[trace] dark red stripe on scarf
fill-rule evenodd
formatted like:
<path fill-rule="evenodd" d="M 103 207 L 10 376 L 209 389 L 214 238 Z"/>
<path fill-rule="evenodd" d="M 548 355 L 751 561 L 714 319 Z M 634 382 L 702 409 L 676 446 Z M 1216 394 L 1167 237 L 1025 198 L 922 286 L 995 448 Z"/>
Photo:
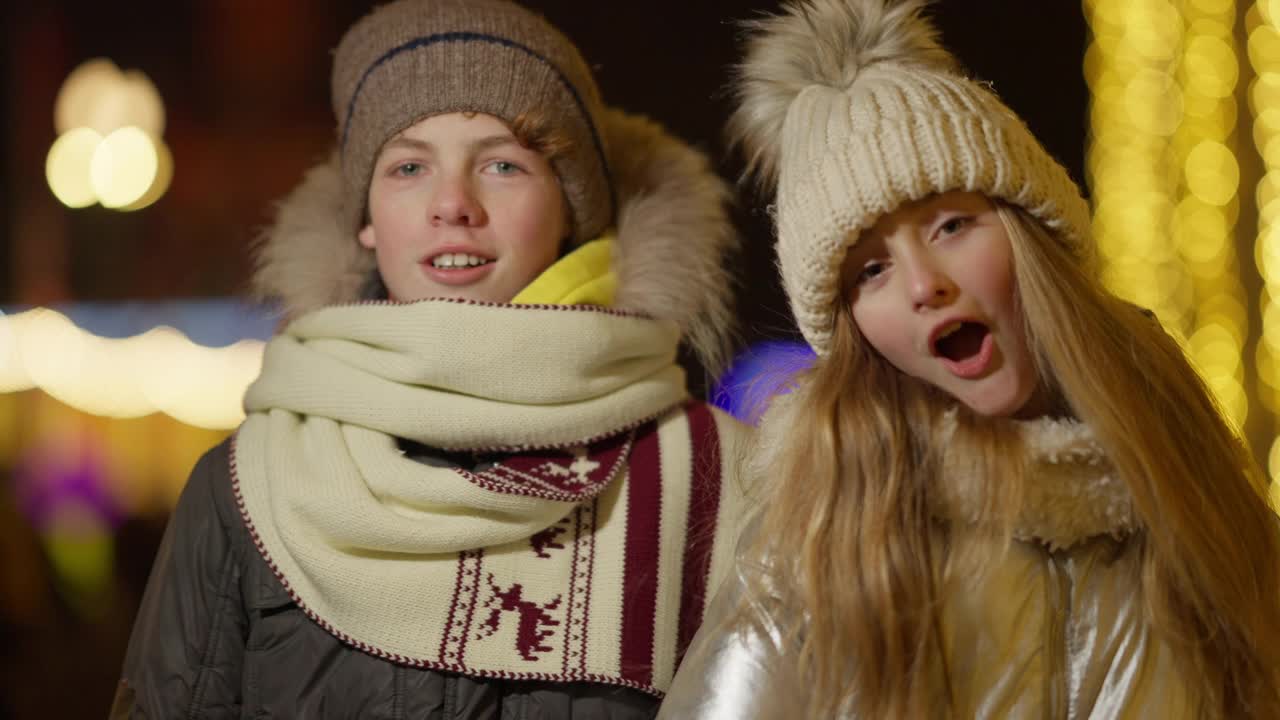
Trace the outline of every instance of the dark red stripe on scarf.
<path fill-rule="evenodd" d="M 467 558 L 465 553 L 459 556 L 455 573 L 455 587 L 452 597 L 443 634 L 442 635 L 438 657 L 441 662 L 457 661 L 457 658 L 449 658 L 450 642 L 457 632 L 466 633 L 466 626 L 460 626 L 458 615 L 458 608 L 463 586 L 463 578 L 466 573 Z"/>
<path fill-rule="evenodd" d="M 621 659 L 621 672 L 624 678 L 648 685 L 652 683 L 654 634 L 658 584 L 658 558 L 660 535 L 661 472 L 660 453 L 656 423 L 649 423 L 638 429 L 629 464 L 627 522 L 624 572 Z"/>
<path fill-rule="evenodd" d="M 476 603 L 479 586 L 480 560 L 483 556 L 483 549 L 462 551 L 458 556 L 454 590 L 440 646 L 439 661 L 451 665 L 461 664 L 464 658 L 466 642 Z"/>
<path fill-rule="evenodd" d="M 715 419 L 709 407 L 701 403 L 692 403 L 686 410 L 690 430 L 693 468 L 682 576 L 683 581 L 677 641 L 677 661 L 682 659 L 703 617 L 721 493 L 721 451 Z"/>
<path fill-rule="evenodd" d="M 484 548 L 464 552 L 463 556 L 468 558 L 471 566 L 469 577 L 465 580 L 471 584 L 471 595 L 466 617 L 464 628 L 469 629 L 473 627 L 475 610 L 479 602 L 479 596 L 482 572 L 482 563 L 484 556 Z M 459 662 L 465 665 L 466 659 L 466 653 L 468 642 L 471 638 L 469 632 L 464 631 L 458 648 Z"/>

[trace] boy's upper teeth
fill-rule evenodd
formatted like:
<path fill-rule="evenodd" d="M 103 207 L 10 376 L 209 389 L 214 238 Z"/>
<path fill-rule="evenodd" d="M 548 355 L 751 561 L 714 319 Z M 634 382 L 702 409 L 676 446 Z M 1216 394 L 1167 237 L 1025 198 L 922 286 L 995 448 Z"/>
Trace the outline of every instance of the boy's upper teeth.
<path fill-rule="evenodd" d="M 442 253 L 432 258 L 431 262 L 433 266 L 439 268 L 472 267 L 481 265 L 491 261 L 489 259 L 465 253 Z"/>

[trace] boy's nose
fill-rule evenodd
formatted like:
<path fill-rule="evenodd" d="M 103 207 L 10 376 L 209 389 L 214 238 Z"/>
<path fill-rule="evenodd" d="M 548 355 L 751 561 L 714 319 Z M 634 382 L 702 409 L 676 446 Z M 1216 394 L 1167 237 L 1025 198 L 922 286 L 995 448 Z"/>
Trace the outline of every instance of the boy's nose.
<path fill-rule="evenodd" d="M 484 223 L 484 212 L 467 181 L 457 178 L 443 179 L 437 187 L 432 199 L 430 210 L 432 225 L 452 225 L 475 226 Z"/>

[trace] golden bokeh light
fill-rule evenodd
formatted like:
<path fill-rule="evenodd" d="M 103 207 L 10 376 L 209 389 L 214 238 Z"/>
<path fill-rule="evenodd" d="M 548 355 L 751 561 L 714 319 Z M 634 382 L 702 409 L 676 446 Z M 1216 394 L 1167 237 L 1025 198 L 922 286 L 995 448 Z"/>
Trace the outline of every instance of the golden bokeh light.
<path fill-rule="evenodd" d="M 54 103 L 55 126 L 61 135 L 51 148 L 46 163 L 46 175 L 51 189 L 60 202 L 72 208 L 83 208 L 100 202 L 104 207 L 125 211 L 139 210 L 155 202 L 166 191 L 173 176 L 173 156 L 161 139 L 165 123 L 164 107 L 157 89 L 145 74 L 136 70 L 122 72 L 109 60 L 99 58 L 82 63 L 65 80 Z"/>
<path fill-rule="evenodd" d="M 159 199 L 168 189 L 173 178 L 174 166 L 172 155 L 167 145 L 161 140 L 155 137 L 150 137 L 156 156 L 157 166 L 152 182 L 146 191 L 135 201 L 118 209 L 125 211 L 136 211 L 148 207 Z"/>
<path fill-rule="evenodd" d="M 1210 375 L 1233 375 L 1239 367 L 1241 358 L 1237 336 L 1233 331 L 1216 322 L 1207 324 L 1197 330 L 1188 340 L 1189 350 L 1192 356 L 1204 371 Z"/>
<path fill-rule="evenodd" d="M 1125 4 L 1124 30 L 1123 43 L 1147 58 L 1153 60 L 1167 60 L 1176 52 L 1182 36 L 1182 19 L 1176 8 L 1167 0 L 1132 0 Z M 1101 2 L 1095 7 L 1101 7 Z"/>
<path fill-rule="evenodd" d="M 91 161 L 90 176 L 93 189 L 104 207 L 122 208 L 140 200 L 155 181 L 159 165 L 158 155 L 154 145 L 145 131 L 132 125 L 114 131 L 99 144 Z"/>
<path fill-rule="evenodd" d="M 0 339 L 8 338 L 0 349 L 0 392 L 16 392 L 36 388 L 68 406 L 96 415 L 117 418 L 132 418 L 162 412 L 186 424 L 207 429 L 231 429 L 244 418 L 240 397 L 260 372 L 264 342 L 246 339 L 225 347 L 207 347 L 196 344 L 174 328 L 159 327 L 137 336 L 119 339 L 98 337 L 76 326 L 68 317 L 52 309 L 38 308 L 0 318 Z"/>
<path fill-rule="evenodd" d="M 84 62 L 72 71 L 64 81 L 55 100 L 54 116 L 56 132 L 63 134 L 80 127 L 92 127 L 96 107 L 103 95 L 109 93 L 112 86 L 121 80 L 121 73 L 114 63 L 104 58 L 97 58 Z M 113 128 L 109 128 L 104 132 L 110 132 Z"/>
<path fill-rule="evenodd" d="M 1232 95 L 1238 78 L 1237 60 L 1229 44 L 1221 38 L 1209 35 L 1202 35 L 1193 39 L 1187 46 L 1185 59 L 1190 87 L 1198 94 L 1211 98 L 1225 98 Z"/>
<path fill-rule="evenodd" d="M 1233 153 L 1220 142 L 1213 140 L 1203 140 L 1195 145 L 1187 157 L 1185 167 L 1187 187 L 1193 195 L 1202 201 L 1211 205 L 1225 205 L 1235 196 L 1239 183 L 1239 167 Z"/>
<path fill-rule="evenodd" d="M 91 127 L 104 136 L 118 128 L 131 125 L 141 128 L 153 136 L 162 136 L 165 125 L 165 112 L 158 90 L 145 74 L 137 70 L 122 71 L 108 59 L 98 58 L 81 63 L 65 80 L 55 101 L 55 127 L 60 134 L 77 127 Z"/>
<path fill-rule="evenodd" d="M 1234 13 L 1234 0 L 1191 0 L 1191 3 L 1195 10 L 1204 15 L 1211 16 L 1229 16 Z"/>
<path fill-rule="evenodd" d="M 1272 478 L 1280 477 L 1280 437 L 1277 437 L 1268 454 L 1268 467 L 1269 473 Z M 1271 490 L 1274 501 L 1280 504 L 1280 484 L 1273 482 Z"/>
<path fill-rule="evenodd" d="M 1274 68 L 1280 61 L 1280 35 L 1270 23 L 1257 26 L 1248 36 L 1248 54 L 1252 65 L 1256 68 L 1263 67 Z"/>
<path fill-rule="evenodd" d="M 102 139 L 101 135 L 89 128 L 82 127 L 70 130 L 59 137 L 51 147 L 46 159 L 46 179 L 56 198 L 66 206 L 73 208 L 87 207 L 96 203 L 98 198 L 90 179 L 90 169 L 93 157 Z"/>
<path fill-rule="evenodd" d="M 1211 373 L 1207 378 L 1207 384 L 1221 407 L 1226 419 L 1238 436 L 1248 416 L 1248 400 L 1242 384 L 1236 375 L 1224 373 Z"/>
<path fill-rule="evenodd" d="M 1243 346 L 1248 336 L 1248 310 L 1241 298 L 1230 295 L 1220 295 L 1213 298 L 1206 298 L 1197 312 L 1205 325 L 1216 325 L 1231 335 L 1238 348 Z"/>
<path fill-rule="evenodd" d="M 1121 296 L 1154 311 L 1168 330 L 1183 341 L 1232 423 L 1241 428 L 1249 413 L 1242 356 L 1248 325 L 1234 242 L 1241 173 L 1234 147 L 1237 118 L 1234 96 L 1241 79 L 1234 36 L 1235 4 L 1230 0 L 1095 0 L 1084 5 L 1092 34 L 1085 70 L 1091 94 L 1086 170 L 1093 197 L 1095 237 L 1099 247 L 1104 282 Z M 1259 56 L 1280 55 L 1280 37 L 1265 29 L 1251 37 L 1249 51 Z M 1280 99 L 1279 77 L 1256 82 Z"/>
<path fill-rule="evenodd" d="M 25 364 L 22 360 L 12 319 L 4 313 L 0 311 L 0 393 L 17 392 L 33 386 L 31 380 L 25 369 Z"/>
<path fill-rule="evenodd" d="M 1254 261 L 1264 283 L 1258 298 L 1262 326 L 1254 354 L 1257 363 L 1259 399 L 1271 414 L 1272 426 L 1270 434 L 1272 441 L 1268 455 L 1268 469 L 1273 479 L 1280 478 L 1280 436 L 1276 432 L 1275 421 L 1280 408 L 1280 308 L 1274 300 L 1280 293 L 1280 212 L 1280 35 L 1276 29 L 1280 13 L 1280 4 L 1274 0 L 1261 0 L 1249 8 L 1245 18 L 1248 37 L 1248 57 L 1256 77 L 1250 84 L 1247 92 L 1248 106 L 1253 116 L 1252 142 L 1264 165 L 1265 173 L 1254 190 L 1258 208 L 1258 222 L 1254 247 Z"/>
<path fill-rule="evenodd" d="M 1256 117 L 1268 110 L 1273 110 L 1280 106 L 1280 73 L 1274 72 L 1259 72 L 1250 85 L 1248 97 L 1248 103 L 1251 111 Z"/>
<path fill-rule="evenodd" d="M 1124 103 L 1131 123 L 1140 130 L 1151 134 L 1165 136 L 1170 135 L 1177 129 L 1182 117 L 1182 103 L 1180 90 L 1169 74 L 1152 69 L 1145 69 L 1134 75 L 1125 86 Z"/>

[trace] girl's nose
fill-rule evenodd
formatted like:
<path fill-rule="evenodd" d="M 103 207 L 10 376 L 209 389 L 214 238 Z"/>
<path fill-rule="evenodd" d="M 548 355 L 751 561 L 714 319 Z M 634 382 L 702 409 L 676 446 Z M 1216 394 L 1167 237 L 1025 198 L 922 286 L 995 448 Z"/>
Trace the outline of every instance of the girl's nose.
<path fill-rule="evenodd" d="M 943 307 L 953 301 L 957 293 L 957 287 L 946 272 L 937 264 L 926 250 L 915 254 L 907 261 L 908 290 L 914 309 Z"/>

